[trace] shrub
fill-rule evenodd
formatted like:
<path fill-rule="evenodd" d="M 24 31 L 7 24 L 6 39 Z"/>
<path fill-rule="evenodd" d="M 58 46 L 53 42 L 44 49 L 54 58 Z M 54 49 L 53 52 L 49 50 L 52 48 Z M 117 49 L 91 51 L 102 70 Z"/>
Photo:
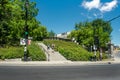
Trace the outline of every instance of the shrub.
<path fill-rule="evenodd" d="M 72 42 L 68 42 L 59 40 L 44 40 L 44 42 L 46 45 L 51 44 L 49 45 L 55 44 L 55 48 L 54 49 L 58 51 L 65 57 L 66 57 L 66 59 L 74 61 L 88 61 L 91 55 L 88 51 L 82 48 L 81 46 L 76 44 Z"/>
<path fill-rule="evenodd" d="M 21 58 L 23 55 L 23 48 L 21 47 L 11 47 L 7 48 L 0 48 L 0 59 L 4 59 L 2 60 L 6 59 L 10 59 L 13 58 L 11 59 L 17 58 Z"/>
<path fill-rule="evenodd" d="M 24 55 L 24 46 L 20 46 L 18 47 L 14 47 L 4 48 L 0 48 L 0 59 L 4 60 L 5 59 L 9 59 L 22 58 Z M 46 60 L 45 54 L 44 53 L 36 43 L 35 45 L 35 41 L 34 43 L 33 41 L 31 45 L 28 45 L 28 53 L 30 54 L 28 54 L 30 58 L 34 61 L 41 61 Z"/>
<path fill-rule="evenodd" d="M 44 53 L 40 47 L 34 42 L 29 46 L 28 47 L 29 55 L 33 61 L 42 61 L 46 60 L 46 57 Z"/>
<path fill-rule="evenodd" d="M 54 50 L 59 51 L 66 59 L 74 61 L 85 61 L 92 60 L 90 59 L 94 57 L 94 53 L 89 52 L 85 49 L 81 47 L 81 46 L 76 44 L 72 42 L 68 42 L 59 40 L 44 40 L 44 42 L 46 45 L 50 45 L 55 44 L 55 46 Z M 106 58 L 108 57 L 104 54 L 103 55 L 103 59 Z M 99 59 L 99 53 L 97 53 L 97 59 Z"/>

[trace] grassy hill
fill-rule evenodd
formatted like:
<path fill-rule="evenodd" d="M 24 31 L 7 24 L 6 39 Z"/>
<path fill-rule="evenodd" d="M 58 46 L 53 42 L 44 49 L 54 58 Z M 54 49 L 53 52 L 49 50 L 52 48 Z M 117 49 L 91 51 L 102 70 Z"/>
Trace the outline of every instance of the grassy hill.
<path fill-rule="evenodd" d="M 93 56 L 93 53 L 91 53 L 86 50 L 79 45 L 76 44 L 72 42 L 68 42 L 59 40 L 44 40 L 44 42 L 46 45 L 50 45 L 55 44 L 54 50 L 58 51 L 65 57 L 69 60 L 76 61 L 86 61 L 90 60 L 90 57 Z"/>
<path fill-rule="evenodd" d="M 43 42 L 47 45 L 48 45 L 52 46 L 50 45 L 55 44 L 54 50 L 59 51 L 65 58 L 66 56 L 66 59 L 74 61 L 86 61 L 90 60 L 91 56 L 94 56 L 94 54 L 89 52 L 83 48 L 79 45 L 76 44 L 72 42 L 68 42 L 59 40 L 44 40 Z M 1 48 L 0 49 L 0 59 L 4 60 L 5 59 L 11 59 L 18 58 L 22 58 L 24 54 L 24 46 L 19 46 L 17 47 Z M 44 53 L 40 48 L 35 42 L 32 42 L 32 44 L 28 46 L 29 56 L 34 61 L 45 61 L 46 59 L 46 57 Z M 104 53 L 103 58 L 107 58 L 105 54 Z M 97 54 L 97 58 L 99 58 L 99 54 Z"/>
<path fill-rule="evenodd" d="M 21 58 L 24 56 L 24 46 L 19 46 L 17 47 L 12 47 L 4 48 L 0 48 L 0 59 L 5 60 L 3 59 L 8 59 Z M 30 45 L 28 45 L 28 48 L 29 54 L 28 54 L 30 58 L 34 61 L 42 61 L 46 60 L 46 57 L 44 53 L 40 48 L 35 42 L 31 42 L 33 43 Z"/>

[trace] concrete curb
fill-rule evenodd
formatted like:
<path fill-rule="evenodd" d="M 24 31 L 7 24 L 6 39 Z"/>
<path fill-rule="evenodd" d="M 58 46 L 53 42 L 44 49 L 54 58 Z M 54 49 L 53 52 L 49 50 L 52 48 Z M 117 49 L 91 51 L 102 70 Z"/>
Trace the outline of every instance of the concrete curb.
<path fill-rule="evenodd" d="M 73 61 L 75 62 L 69 61 L 25 61 L 27 62 L 21 61 L 0 61 L 0 66 L 73 66 L 86 65 L 103 65 L 107 64 L 105 65 L 110 64 L 120 64 L 120 60 L 119 62 L 117 61 L 98 61 L 94 62 L 86 61 Z"/>

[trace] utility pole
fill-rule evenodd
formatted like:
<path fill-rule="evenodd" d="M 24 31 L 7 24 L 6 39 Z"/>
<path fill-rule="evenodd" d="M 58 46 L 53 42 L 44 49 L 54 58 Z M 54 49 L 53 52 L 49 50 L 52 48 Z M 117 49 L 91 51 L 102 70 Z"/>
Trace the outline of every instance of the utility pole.
<path fill-rule="evenodd" d="M 112 51 L 111 46 L 112 44 L 110 39 L 110 42 L 108 43 L 109 49 L 109 54 L 112 55 Z M 120 17 L 120 15 L 117 16 L 107 21 L 108 23 L 114 20 L 115 20 Z"/>
<path fill-rule="evenodd" d="M 98 24 L 96 23 L 93 24 L 93 39 L 94 39 L 94 42 L 93 42 L 93 50 L 94 50 L 94 61 L 97 61 L 97 51 L 99 49 L 99 35 L 98 35 L 99 32 L 96 32 L 100 30 L 97 29 Z M 96 31 L 97 30 L 97 31 Z"/>
<path fill-rule="evenodd" d="M 94 53 L 94 61 L 96 61 L 96 51 L 97 49 L 96 44 L 95 40 L 96 41 L 95 39 L 96 35 L 96 30 L 95 26 L 96 26 L 95 24 L 93 31 L 94 37 L 93 35 L 94 39 L 93 47 Z"/>
<path fill-rule="evenodd" d="M 110 22 L 120 17 L 120 15 L 117 16 L 107 21 L 108 22 Z"/>
<path fill-rule="evenodd" d="M 96 53 L 97 49 L 100 49 L 99 45 L 100 47 L 99 42 L 99 38 L 97 34 L 96 36 L 96 27 L 95 26 L 97 26 L 95 23 L 93 30 L 93 32 L 94 36 L 93 34 L 94 40 L 93 46 L 94 52 L 94 59 L 96 62 Z M 120 17 L 120 15 L 117 16 L 105 22 L 108 23 Z M 110 54 L 112 54 L 111 47 L 112 43 L 111 45 L 111 41 L 110 40 L 109 46 L 110 50 Z M 100 60 L 102 60 L 102 55 L 100 53 Z M 98 29 L 98 31 L 99 31 L 99 30 Z M 101 53 L 101 50 L 100 51 Z"/>
<path fill-rule="evenodd" d="M 28 40 L 28 23 L 27 25 L 28 17 L 28 7 L 29 3 L 28 0 L 26 0 L 25 3 L 25 40 L 24 53 L 24 61 L 27 61 L 28 59 L 28 52 L 27 48 Z"/>

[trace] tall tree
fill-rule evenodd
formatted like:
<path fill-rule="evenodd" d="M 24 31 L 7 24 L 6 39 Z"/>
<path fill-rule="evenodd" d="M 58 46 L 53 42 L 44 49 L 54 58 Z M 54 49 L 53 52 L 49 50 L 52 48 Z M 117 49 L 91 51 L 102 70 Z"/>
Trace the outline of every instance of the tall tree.
<path fill-rule="evenodd" d="M 97 36 L 99 41 L 99 45 L 100 43 L 99 47 L 104 47 L 109 40 L 110 42 L 111 36 L 112 28 L 110 23 L 101 19 L 97 19 L 93 21 L 92 24 L 93 28 L 95 29 L 94 36 Z"/>
<path fill-rule="evenodd" d="M 95 20 L 94 20 L 90 22 L 80 22 L 80 23 L 75 25 L 75 30 L 73 30 L 69 36 L 72 38 L 74 37 L 77 41 L 78 43 L 79 41 L 79 44 L 83 45 L 89 48 L 90 47 L 94 45 L 92 44 L 95 44 L 100 47 L 105 47 L 107 42 L 110 40 L 111 36 L 110 35 L 112 31 L 112 27 L 111 27 L 110 23 L 107 22 L 101 19 L 97 19 Z"/>
<path fill-rule="evenodd" d="M 0 35 L 1 33 L 0 38 L 0 46 L 3 46 L 1 47 L 5 46 L 5 43 L 6 45 L 9 41 L 9 38 L 11 27 L 10 28 L 9 23 L 11 19 L 11 12 L 12 14 L 11 7 L 12 6 L 10 2 L 11 1 L 5 0 L 0 0 Z"/>
<path fill-rule="evenodd" d="M 49 33 L 49 37 L 54 37 L 55 35 L 54 31 L 52 29 Z"/>
<path fill-rule="evenodd" d="M 24 31 L 25 25 L 25 2 L 26 0 L 0 0 L 0 34 L 3 34 L 1 35 L 0 36 L 0 43 L 1 45 L 5 44 L 5 45 L 9 44 L 10 45 L 19 44 L 19 39 L 24 37 L 25 33 Z M 47 29 L 43 26 L 41 24 L 36 18 L 36 17 L 38 13 L 38 9 L 36 7 L 36 3 L 34 2 L 30 2 L 32 1 L 28 0 L 29 2 L 28 11 L 28 16 L 27 20 L 29 33 L 29 36 L 34 37 L 34 40 L 38 40 L 38 37 L 39 37 L 43 38 L 47 36 Z M 35 37 L 36 35 L 37 37 Z"/>

